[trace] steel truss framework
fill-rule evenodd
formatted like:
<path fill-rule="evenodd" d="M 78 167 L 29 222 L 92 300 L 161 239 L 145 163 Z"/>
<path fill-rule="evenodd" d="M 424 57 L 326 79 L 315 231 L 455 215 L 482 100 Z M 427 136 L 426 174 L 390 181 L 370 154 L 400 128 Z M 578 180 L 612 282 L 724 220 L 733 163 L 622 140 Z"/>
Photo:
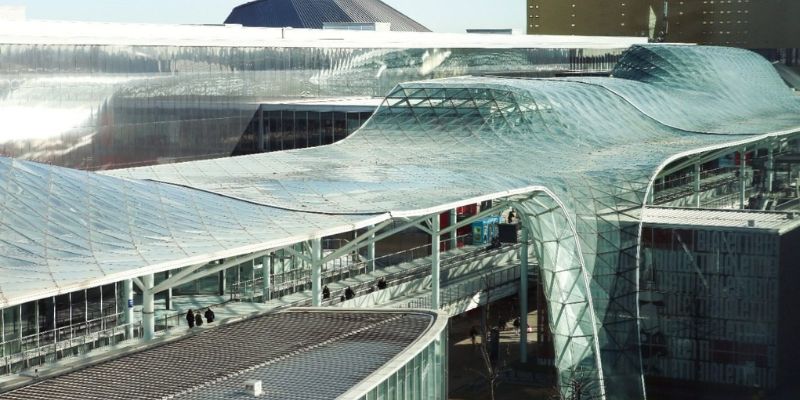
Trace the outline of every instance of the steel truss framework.
<path fill-rule="evenodd" d="M 104 176 L 9 160 L 0 162 L 1 173 L 10 177 L 3 212 L 2 273 L 1 304 L 10 304 L 95 282 L 110 282 L 311 241 L 312 261 L 323 260 L 314 242 L 323 236 L 375 226 L 358 244 L 379 240 L 389 219 L 408 218 L 411 226 L 423 225 L 426 218 L 459 206 L 490 199 L 505 199 L 518 211 L 538 257 L 554 332 L 559 378 L 565 389 L 572 380 L 582 380 L 598 397 L 620 399 L 645 398 L 639 353 L 637 304 L 639 227 L 620 222 L 637 218 L 660 171 L 673 162 L 718 151 L 735 151 L 800 131 L 800 102 L 779 79 L 769 63 L 751 52 L 727 48 L 652 45 L 631 47 L 609 78 L 537 79 L 457 78 L 398 85 L 369 122 L 351 137 L 335 145 L 305 150 L 116 171 Z M 34 294 L 22 294 L 19 287 L 40 284 Z M 41 242 L 27 241 L 28 229 L 44 238 Z M 19 200 L 27 191 L 41 195 Z M 434 221 L 423 229 L 437 231 Z"/>

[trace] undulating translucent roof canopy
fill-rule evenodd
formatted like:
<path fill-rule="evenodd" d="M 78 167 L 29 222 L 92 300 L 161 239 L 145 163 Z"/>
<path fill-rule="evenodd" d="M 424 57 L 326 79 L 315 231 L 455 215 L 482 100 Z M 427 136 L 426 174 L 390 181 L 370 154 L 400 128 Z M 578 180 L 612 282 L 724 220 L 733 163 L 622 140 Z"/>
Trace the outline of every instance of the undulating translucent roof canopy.
<path fill-rule="evenodd" d="M 695 46 L 651 45 L 631 47 L 609 78 L 527 79 L 468 77 L 400 84 L 363 128 L 344 141 L 325 147 L 115 171 L 99 175 L 9 160 L 0 163 L 5 180 L 0 218 L 0 268 L 2 305 L 113 280 L 247 252 L 275 248 L 291 242 L 341 232 L 397 216 L 425 215 L 481 200 L 523 193 L 543 193 L 516 205 L 532 236 L 553 321 L 557 361 L 563 382 L 588 369 L 599 393 L 610 393 L 615 398 L 642 398 L 641 362 L 638 356 L 637 258 L 638 231 L 624 228 L 621 216 L 642 209 L 651 180 L 667 163 L 691 154 L 735 146 L 800 131 L 800 99 L 786 87 L 766 60 L 746 50 Z"/>

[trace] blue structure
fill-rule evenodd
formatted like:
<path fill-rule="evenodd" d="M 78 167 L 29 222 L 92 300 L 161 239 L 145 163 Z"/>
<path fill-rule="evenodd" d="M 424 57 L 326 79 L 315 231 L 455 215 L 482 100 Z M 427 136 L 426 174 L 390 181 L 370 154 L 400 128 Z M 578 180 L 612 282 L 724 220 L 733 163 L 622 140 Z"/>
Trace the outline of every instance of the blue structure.
<path fill-rule="evenodd" d="M 490 244 L 494 239 L 498 237 L 499 232 L 498 224 L 502 222 L 501 216 L 489 216 L 491 217 L 486 217 L 472 223 L 473 244 L 479 245 Z"/>

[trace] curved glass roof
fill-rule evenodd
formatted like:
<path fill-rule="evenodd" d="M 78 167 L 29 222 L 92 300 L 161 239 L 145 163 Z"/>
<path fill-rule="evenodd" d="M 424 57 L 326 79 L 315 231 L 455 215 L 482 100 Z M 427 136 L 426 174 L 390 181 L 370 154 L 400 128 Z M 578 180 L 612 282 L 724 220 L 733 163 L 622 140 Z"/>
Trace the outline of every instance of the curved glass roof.
<path fill-rule="evenodd" d="M 309 238 L 353 229 L 397 216 L 425 215 L 476 201 L 530 192 L 547 194 L 518 204 L 524 222 L 531 230 L 551 311 L 557 358 L 563 384 L 587 369 L 600 394 L 613 393 L 612 398 L 636 398 L 644 395 L 638 349 L 637 255 L 638 233 L 622 229 L 622 215 L 642 207 L 651 182 L 659 170 L 674 159 L 715 149 L 743 145 L 769 137 L 800 132 L 800 99 L 785 86 L 766 59 L 742 49 L 648 44 L 631 48 L 609 78 L 529 79 L 466 77 L 400 84 L 361 130 L 340 143 L 318 148 L 114 171 L 99 175 L 10 160 L 1 162 L 6 183 L 0 216 L 3 262 L 0 271 L 1 306 L 86 285 L 279 246 Z"/>
<path fill-rule="evenodd" d="M 428 209 L 542 187 L 567 191 L 571 185 L 584 186 L 585 179 L 646 183 L 656 167 L 672 154 L 749 138 L 753 135 L 796 129 L 800 124 L 800 100 L 786 88 L 766 61 L 748 51 L 724 48 L 656 45 L 632 47 L 611 78 L 550 79 L 457 78 L 403 84 L 387 97 L 378 113 L 357 133 L 336 145 L 301 150 L 113 171 L 107 175 L 157 180 L 201 189 L 224 196 L 164 184 L 128 180 L 9 159 L 0 159 L 3 177 L 0 242 L 0 306 L 19 303 L 21 299 L 71 287 L 71 282 L 114 281 L 108 277 L 120 271 L 140 274 L 156 265 L 175 267 L 186 259 L 295 236 L 314 236 L 323 230 L 334 231 L 383 213 L 424 212 Z M 716 136 L 701 133 L 725 130 Z M 230 196 L 251 202 L 231 201 Z M 710 116 L 720 118 L 714 126 Z"/>

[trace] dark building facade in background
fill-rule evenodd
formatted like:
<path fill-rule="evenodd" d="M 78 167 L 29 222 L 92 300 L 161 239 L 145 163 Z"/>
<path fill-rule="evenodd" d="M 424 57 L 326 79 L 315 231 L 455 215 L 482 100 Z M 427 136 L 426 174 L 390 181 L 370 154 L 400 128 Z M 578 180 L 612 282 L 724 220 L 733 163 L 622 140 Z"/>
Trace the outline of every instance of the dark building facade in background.
<path fill-rule="evenodd" d="M 647 36 L 656 41 L 679 42 L 731 46 L 754 49 L 783 49 L 800 47 L 800 22 L 800 2 L 793 0 L 569 0 L 528 0 L 527 5 L 528 34 L 562 34 L 616 36 Z"/>
<path fill-rule="evenodd" d="M 257 0 L 239 6 L 233 9 L 225 21 L 226 24 L 238 24 L 251 27 L 290 27 L 299 28 L 322 29 L 325 23 L 369 23 L 376 22 L 391 23 L 391 31 L 406 31 L 431 32 L 427 28 L 388 5 L 378 0 L 309 0 L 305 1 L 287 0 Z"/>

